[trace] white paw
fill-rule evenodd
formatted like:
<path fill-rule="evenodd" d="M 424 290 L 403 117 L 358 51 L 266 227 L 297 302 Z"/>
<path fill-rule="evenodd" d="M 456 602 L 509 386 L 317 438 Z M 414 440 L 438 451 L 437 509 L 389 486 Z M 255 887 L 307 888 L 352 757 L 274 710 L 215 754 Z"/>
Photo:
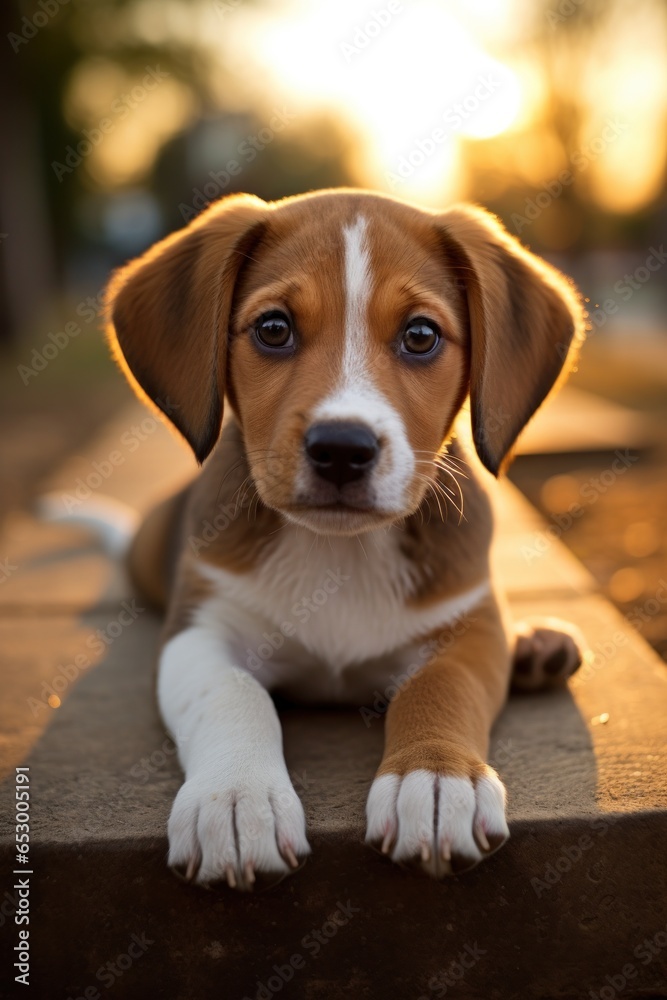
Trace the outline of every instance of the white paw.
<path fill-rule="evenodd" d="M 193 776 L 183 784 L 174 802 L 168 825 L 170 866 L 182 871 L 186 879 L 205 885 L 225 879 L 232 888 L 250 889 L 259 874 L 283 876 L 299 866 L 299 859 L 311 852 L 306 837 L 303 807 L 286 774 L 240 776 L 235 783 L 209 772 Z"/>
<path fill-rule="evenodd" d="M 417 862 L 428 874 L 437 877 L 447 874 L 456 874 L 471 868 L 502 845 L 509 835 L 505 814 L 505 789 L 495 772 L 488 766 L 483 775 L 474 781 L 463 777 L 449 777 L 425 770 L 415 770 L 402 777 L 396 774 L 380 775 L 373 783 L 367 800 L 367 842 L 381 845 L 381 850 L 397 862 Z"/>

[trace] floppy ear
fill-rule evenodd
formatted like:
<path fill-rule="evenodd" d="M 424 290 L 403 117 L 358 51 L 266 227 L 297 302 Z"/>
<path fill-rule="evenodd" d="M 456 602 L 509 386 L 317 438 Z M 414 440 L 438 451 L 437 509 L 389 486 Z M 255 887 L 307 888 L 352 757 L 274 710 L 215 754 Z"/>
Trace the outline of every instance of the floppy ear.
<path fill-rule="evenodd" d="M 212 205 L 185 229 L 166 238 L 115 274 L 107 290 L 107 311 L 109 340 L 129 380 L 139 394 L 145 393 L 187 439 L 200 463 L 209 455 L 219 435 L 222 419 L 228 331 L 234 287 L 238 272 L 261 237 L 268 206 L 250 195 L 232 196 Z"/>
<path fill-rule="evenodd" d="M 498 475 L 518 435 L 556 383 L 567 361 L 571 362 L 583 337 L 584 313 L 577 291 L 561 273 L 522 247 L 491 214 L 474 207 L 464 205 L 438 216 L 447 259 L 466 292 L 470 327 L 470 393 L 473 439 L 481 461 L 494 475 Z"/>

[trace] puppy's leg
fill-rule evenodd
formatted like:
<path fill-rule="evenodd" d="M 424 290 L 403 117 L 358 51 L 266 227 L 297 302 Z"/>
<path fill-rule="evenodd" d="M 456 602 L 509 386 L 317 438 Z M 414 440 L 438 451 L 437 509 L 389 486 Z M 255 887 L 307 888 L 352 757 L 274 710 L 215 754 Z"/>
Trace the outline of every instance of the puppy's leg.
<path fill-rule="evenodd" d="M 506 699 L 510 675 L 511 657 L 502 617 L 495 600 L 490 597 L 472 611 L 471 623 L 458 625 L 444 645 L 446 651 L 437 656 L 401 689 L 387 710 L 384 755 L 367 801 L 367 841 L 378 845 L 397 862 L 418 862 L 432 876 L 467 870 L 502 844 L 509 834 L 505 816 L 505 790 L 495 771 L 485 763 L 491 725 Z"/>
<path fill-rule="evenodd" d="M 531 692 L 563 685 L 582 663 L 583 653 L 586 646 L 584 638 L 576 627 L 555 618 L 533 618 L 520 623 L 516 626 L 516 641 L 513 657 L 512 688 L 518 691 Z"/>
<path fill-rule="evenodd" d="M 309 853 L 303 809 L 291 783 L 283 757 L 281 727 L 270 695 L 247 671 L 235 666 L 231 648 L 205 627 L 191 626 L 169 640 L 162 651 L 159 668 L 158 695 L 163 718 L 176 739 L 185 780 L 174 802 L 169 822 L 169 864 L 184 871 L 187 878 L 205 884 L 225 878 L 231 887 L 250 888 L 257 872 L 286 873 L 298 864 L 298 858 Z"/>

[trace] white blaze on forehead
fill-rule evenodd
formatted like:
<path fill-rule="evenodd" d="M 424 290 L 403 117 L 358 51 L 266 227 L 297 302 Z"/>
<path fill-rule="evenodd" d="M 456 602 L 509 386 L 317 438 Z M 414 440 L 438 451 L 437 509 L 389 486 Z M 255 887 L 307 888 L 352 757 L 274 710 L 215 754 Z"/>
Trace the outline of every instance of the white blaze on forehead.
<path fill-rule="evenodd" d="M 368 329 L 367 324 L 368 307 L 372 285 L 369 248 L 366 237 L 367 225 L 366 219 L 359 216 L 353 224 L 345 227 L 343 231 L 345 251 L 345 335 L 343 359 L 343 378 L 345 382 L 353 381 L 363 373 L 363 367 L 367 352 Z"/>
<path fill-rule="evenodd" d="M 340 381 L 331 395 L 322 401 L 313 414 L 313 422 L 332 420 L 361 421 L 372 430 L 383 446 L 380 461 L 372 474 L 377 506 L 387 511 L 400 508 L 414 472 L 415 460 L 401 415 L 390 403 L 372 378 L 368 316 L 373 283 L 367 219 L 359 215 L 354 222 L 343 227 L 345 258 L 344 270 L 345 326 Z"/>

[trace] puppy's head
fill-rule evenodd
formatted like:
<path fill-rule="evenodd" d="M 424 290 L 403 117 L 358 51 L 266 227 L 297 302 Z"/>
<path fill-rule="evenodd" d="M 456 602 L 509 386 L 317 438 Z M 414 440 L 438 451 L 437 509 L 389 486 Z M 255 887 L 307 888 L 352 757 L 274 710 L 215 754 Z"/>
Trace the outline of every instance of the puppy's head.
<path fill-rule="evenodd" d="M 250 471 L 264 503 L 316 532 L 352 534 L 404 518 L 418 508 L 437 472 L 434 461 L 466 396 L 470 394 L 473 438 L 482 463 L 497 475 L 518 435 L 557 380 L 583 331 L 583 314 L 576 294 L 559 273 L 521 247 L 487 212 L 467 206 L 436 214 L 378 195 L 340 189 L 268 204 L 249 196 L 233 196 L 212 206 L 184 231 L 166 239 L 116 275 L 108 293 L 112 335 L 130 377 L 171 420 L 203 462 L 218 440 L 225 394 L 242 428 Z"/>

